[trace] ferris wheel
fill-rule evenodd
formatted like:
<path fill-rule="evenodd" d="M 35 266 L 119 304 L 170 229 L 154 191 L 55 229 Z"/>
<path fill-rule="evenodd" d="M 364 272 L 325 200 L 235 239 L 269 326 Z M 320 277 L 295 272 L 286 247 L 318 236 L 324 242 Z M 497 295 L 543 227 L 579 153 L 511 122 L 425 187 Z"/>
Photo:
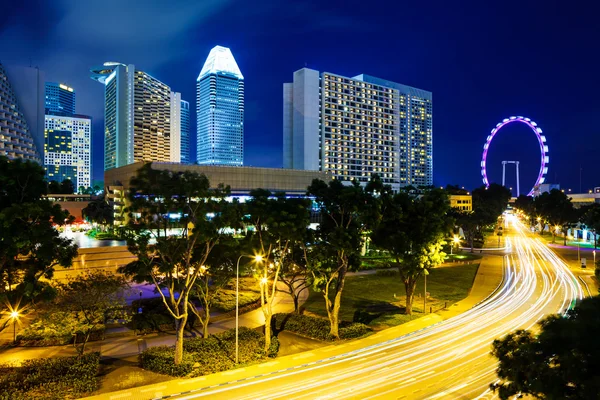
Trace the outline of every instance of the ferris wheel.
<path fill-rule="evenodd" d="M 486 161 L 489 148 L 492 141 L 496 134 L 505 126 L 512 123 L 522 123 L 528 126 L 536 136 L 540 147 L 540 168 L 537 179 L 533 188 L 529 191 L 528 196 L 533 195 L 535 188 L 544 182 L 548 169 L 549 158 L 548 153 L 548 147 L 546 143 L 546 137 L 542 135 L 543 131 L 535 122 L 528 118 L 520 116 L 512 116 L 499 122 L 494 129 L 492 129 L 484 145 L 484 149 L 481 164 L 481 171 L 483 182 L 488 188 L 490 184 L 487 173 L 487 168 Z"/>

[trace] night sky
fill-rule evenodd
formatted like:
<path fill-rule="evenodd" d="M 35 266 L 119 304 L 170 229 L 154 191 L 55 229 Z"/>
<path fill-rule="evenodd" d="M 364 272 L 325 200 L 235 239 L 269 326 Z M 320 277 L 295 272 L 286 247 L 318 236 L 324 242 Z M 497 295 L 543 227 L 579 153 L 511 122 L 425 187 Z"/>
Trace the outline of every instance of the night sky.
<path fill-rule="evenodd" d="M 61 0 L 4 2 L 0 27 L 0 63 L 38 66 L 47 73 L 47 80 L 64 82 L 76 88 L 77 112 L 94 117 L 94 179 L 103 179 L 103 86 L 89 79 L 89 68 L 109 60 L 133 64 L 169 85 L 195 108 L 195 81 L 210 49 L 216 45 L 230 47 L 245 78 L 245 166 L 282 167 L 282 84 L 292 80 L 293 71 L 305 67 L 350 76 L 365 73 L 433 92 L 434 136 L 434 185 L 456 184 L 470 188 L 481 185 L 479 164 L 484 140 L 496 123 L 512 115 L 523 115 L 537 122 L 548 138 L 550 161 L 547 181 L 579 192 L 581 172 L 583 191 L 600 184 L 596 163 L 600 140 L 600 39 L 599 6 L 594 2 L 524 1 L 387 1 L 256 1 L 200 0 L 184 1 Z M 521 192 L 527 192 L 537 176 L 539 149 L 533 133 L 523 126 L 506 127 L 491 146 L 488 164 L 492 182 L 501 180 L 501 160 L 521 161 Z M 514 168 L 507 169 L 507 186 L 514 186 Z M 192 145 L 195 150 L 195 111 L 192 115 Z"/>

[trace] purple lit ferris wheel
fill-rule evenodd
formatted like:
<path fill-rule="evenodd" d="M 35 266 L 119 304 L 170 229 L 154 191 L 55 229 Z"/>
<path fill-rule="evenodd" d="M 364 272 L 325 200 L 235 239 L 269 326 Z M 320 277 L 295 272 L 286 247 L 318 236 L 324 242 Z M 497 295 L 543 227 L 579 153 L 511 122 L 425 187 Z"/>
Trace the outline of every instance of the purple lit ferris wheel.
<path fill-rule="evenodd" d="M 492 140 L 501 128 L 511 123 L 517 122 L 525 124 L 533 131 L 537 138 L 540 146 L 541 154 L 540 170 L 535 184 L 528 194 L 528 196 L 533 195 L 534 189 L 545 181 L 545 177 L 548 170 L 549 157 L 548 154 L 548 147 L 546 144 L 546 137 L 542 135 L 542 129 L 533 121 L 531 119 L 520 116 L 511 116 L 498 123 L 487 138 L 484 147 L 481 164 L 481 172 L 484 184 L 488 187 L 490 185 L 487 174 L 486 165 L 487 154 Z"/>

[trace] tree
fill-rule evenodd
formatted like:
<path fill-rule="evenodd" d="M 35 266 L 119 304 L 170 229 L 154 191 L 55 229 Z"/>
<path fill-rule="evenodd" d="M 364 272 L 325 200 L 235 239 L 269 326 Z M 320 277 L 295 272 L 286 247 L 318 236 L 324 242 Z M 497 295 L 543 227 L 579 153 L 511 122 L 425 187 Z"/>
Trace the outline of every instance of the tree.
<path fill-rule="evenodd" d="M 58 193 L 65 194 L 74 194 L 75 192 L 75 186 L 71 180 L 70 179 L 66 179 L 61 182 L 60 186 L 60 190 L 62 190 Z"/>
<path fill-rule="evenodd" d="M 308 268 L 312 276 L 313 285 L 314 289 L 321 292 L 325 300 L 326 309 L 330 323 L 330 333 L 334 338 L 339 338 L 339 312 L 347 272 L 357 268 L 360 264 L 360 252 L 362 241 L 362 237 L 366 229 L 363 217 L 367 202 L 368 195 L 356 180 L 347 186 L 338 180 L 331 180 L 328 184 L 316 178 L 308 188 L 307 195 L 313 197 L 318 206 L 322 216 L 320 225 L 315 232 L 315 240 L 306 251 Z"/>
<path fill-rule="evenodd" d="M 462 188 L 457 185 L 452 185 L 448 184 L 445 189 L 448 194 L 453 195 L 468 195 L 468 191 L 466 189 Z"/>
<path fill-rule="evenodd" d="M 533 224 L 536 218 L 535 209 L 533 202 L 533 198 L 531 196 L 519 195 L 515 201 L 514 207 L 522 212 L 526 217 L 530 224 Z"/>
<path fill-rule="evenodd" d="M 479 221 L 484 225 L 489 225 L 494 224 L 507 208 L 509 201 L 511 197 L 511 193 L 509 189 L 498 184 L 493 183 L 488 186 L 490 187 L 482 186 L 474 190 L 472 196 L 473 210 L 478 217 Z"/>
<path fill-rule="evenodd" d="M 483 235 L 481 229 L 482 224 L 481 219 L 478 214 L 473 211 L 464 211 L 455 209 L 450 211 L 450 215 L 455 219 L 457 225 L 462 228 L 466 239 L 469 244 L 470 252 L 473 253 L 474 249 L 474 241 L 476 238 L 483 239 Z"/>
<path fill-rule="evenodd" d="M 84 218 L 90 222 L 96 223 L 100 225 L 111 225 L 114 220 L 114 210 L 106 200 L 104 196 L 103 196 L 89 202 L 89 203 L 86 207 L 82 209 L 82 214 Z"/>
<path fill-rule="evenodd" d="M 139 282 L 153 282 L 162 298 L 165 307 L 174 320 L 176 329 L 175 364 L 180 364 L 183 358 L 183 339 L 184 331 L 189 315 L 190 297 L 214 247 L 222 238 L 231 235 L 225 228 L 236 228 L 239 216 L 237 212 L 237 203 L 228 203 L 225 199 L 229 189 L 222 186 L 212 189 L 206 176 L 190 172 L 175 172 L 152 169 L 149 163 L 140 168 L 136 176 L 132 178 L 129 193 L 129 225 L 131 237 L 127 240 L 129 251 L 139 259 L 119 270 Z M 150 245 L 151 237 L 156 242 Z M 163 289 L 167 290 L 168 296 L 163 293 Z M 178 231 L 169 231 L 176 227 Z"/>
<path fill-rule="evenodd" d="M 291 245 L 289 256 L 285 258 L 280 271 L 280 281 L 287 287 L 281 291 L 283 291 L 291 296 L 294 304 L 294 311 L 296 314 L 300 314 L 300 304 L 299 304 L 301 293 L 310 288 L 310 281 L 308 278 L 308 273 L 305 254 L 306 246 L 297 244 Z M 304 239 L 304 243 L 310 243 L 308 238 Z"/>
<path fill-rule="evenodd" d="M 259 280 L 261 293 L 261 306 L 265 319 L 265 352 L 268 352 L 271 342 L 271 333 L 272 305 L 276 292 L 282 265 L 289 263 L 290 252 L 293 245 L 301 242 L 304 237 L 310 221 L 310 200 L 298 198 L 286 198 L 284 194 L 276 194 L 274 198 L 271 192 L 262 188 L 250 191 L 251 199 L 245 203 L 245 222 L 254 229 L 249 230 L 248 241 L 250 248 L 262 256 L 262 261 L 255 264 L 255 276 Z"/>
<path fill-rule="evenodd" d="M 62 189 L 60 183 L 54 180 L 53 180 L 48 183 L 48 192 L 51 194 L 62 194 Z"/>
<path fill-rule="evenodd" d="M 550 223 L 553 237 L 552 242 L 555 243 L 556 231 L 560 230 L 563 234 L 564 245 L 566 245 L 567 235 L 568 229 L 574 226 L 578 218 L 577 212 L 574 208 L 570 198 L 563 192 L 557 189 L 553 189 L 549 192 L 546 192 L 535 198 L 533 203 L 537 214 Z"/>
<path fill-rule="evenodd" d="M 442 263 L 446 254 L 442 252 L 443 239 L 451 230 L 452 222 L 448 214 L 450 208 L 447 193 L 440 189 L 426 190 L 422 196 L 414 197 L 402 192 L 387 198 L 386 212 L 382 214 L 381 220 L 373 230 L 371 237 L 375 245 L 390 252 L 395 259 L 406 291 L 406 304 L 405 313 L 411 316 L 415 289 L 417 281 L 426 271 Z"/>
<path fill-rule="evenodd" d="M 119 320 L 128 320 L 126 296 L 129 285 L 124 277 L 100 272 L 93 272 L 70 279 L 65 283 L 57 283 L 58 295 L 53 305 L 53 310 L 66 313 L 65 323 L 71 322 L 74 334 L 80 334 L 84 338 L 78 349 L 79 355 L 83 354 L 91 333 L 102 327 L 108 319 Z"/>
<path fill-rule="evenodd" d="M 223 237 L 219 242 L 215 244 L 206 261 L 206 264 L 200 267 L 201 273 L 196 281 L 196 285 L 193 290 L 193 294 L 200 300 L 202 307 L 202 312 L 200 312 L 194 307 L 190 307 L 190 309 L 200 321 L 203 327 L 203 337 L 208 337 L 208 328 L 210 321 L 210 310 L 214 301 L 220 293 L 228 284 L 235 275 L 236 259 L 239 253 L 237 241 L 230 237 Z"/>
<path fill-rule="evenodd" d="M 77 246 L 70 240 L 61 237 L 53 225 L 61 225 L 72 219 L 66 211 L 42 197 L 47 191 L 43 168 L 36 163 L 18 159 L 10 161 L 5 157 L 0 157 L 0 297 L 13 296 L 15 302 L 21 295 L 31 300 L 50 288 L 38 281 L 43 277 L 50 279 L 56 266 L 70 267 L 73 259 L 77 254 Z"/>
<path fill-rule="evenodd" d="M 600 381 L 597 376 L 600 369 L 600 347 L 596 344 L 600 333 L 600 296 L 583 299 L 573 310 L 569 311 L 566 317 L 555 315 L 546 318 L 540 324 L 541 330 L 538 336 L 529 331 L 520 330 L 494 341 L 492 354 L 499 360 L 497 371 L 498 376 L 502 381 L 501 385 L 491 387 L 497 391 L 501 399 L 508 399 L 520 393 L 542 399 L 600 399 Z"/>
<path fill-rule="evenodd" d="M 586 226 L 588 230 L 594 234 L 594 247 L 596 250 L 598 243 L 598 234 L 600 234 L 600 204 L 596 203 L 581 208 L 582 215 L 581 222 Z"/>

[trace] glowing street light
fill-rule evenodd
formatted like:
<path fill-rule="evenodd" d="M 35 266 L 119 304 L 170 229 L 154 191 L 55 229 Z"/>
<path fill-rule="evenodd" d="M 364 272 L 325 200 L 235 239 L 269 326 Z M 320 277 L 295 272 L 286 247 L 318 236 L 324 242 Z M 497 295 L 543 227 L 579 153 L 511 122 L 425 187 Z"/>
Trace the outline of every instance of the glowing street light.
<path fill-rule="evenodd" d="M 457 247 L 460 242 L 460 240 L 456 234 L 453 239 L 453 242 L 451 246 L 451 256 L 453 253 L 453 248 L 456 244 Z"/>
<path fill-rule="evenodd" d="M 16 343 L 16 324 L 20 314 L 18 310 L 13 310 L 10 315 L 12 320 L 13 320 L 13 342 Z"/>
<path fill-rule="evenodd" d="M 267 284 L 268 281 L 266 277 L 262 277 L 260 281 L 261 285 L 263 285 Z"/>
<path fill-rule="evenodd" d="M 237 366 L 239 359 L 239 266 L 240 262 L 243 257 L 247 257 L 253 259 L 256 263 L 263 262 L 263 256 L 259 254 L 251 255 L 243 255 L 245 254 L 239 256 L 236 266 L 236 311 L 235 334 L 235 363 Z"/>

